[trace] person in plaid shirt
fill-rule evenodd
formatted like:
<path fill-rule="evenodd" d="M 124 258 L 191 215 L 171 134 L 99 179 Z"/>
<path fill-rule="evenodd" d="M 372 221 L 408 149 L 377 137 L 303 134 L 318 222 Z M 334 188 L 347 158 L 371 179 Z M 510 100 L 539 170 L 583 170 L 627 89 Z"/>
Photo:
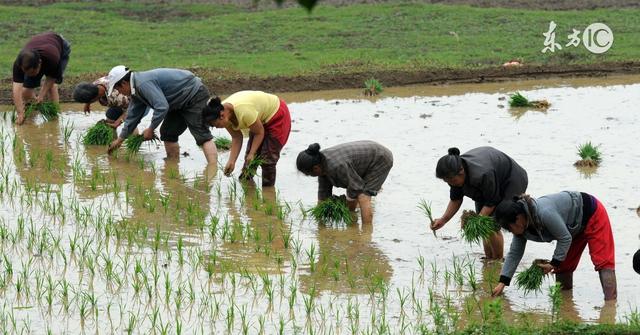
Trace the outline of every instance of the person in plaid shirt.
<path fill-rule="evenodd" d="M 126 117 L 126 113 L 129 103 L 129 98 L 115 89 L 109 94 L 107 94 L 109 83 L 109 79 L 105 76 L 94 81 L 93 83 L 83 82 L 77 85 L 73 94 L 74 100 L 85 104 L 83 112 L 88 113 L 91 111 L 90 107 L 92 103 L 97 102 L 101 105 L 108 108 L 105 114 L 106 118 L 106 123 L 110 126 L 115 129 L 123 123 Z"/>
<path fill-rule="evenodd" d="M 372 224 L 371 196 L 376 196 L 387 177 L 393 165 L 393 155 L 389 149 L 373 141 L 356 141 L 340 144 L 320 151 L 320 145 L 316 143 L 312 144 L 305 150 L 299 153 L 296 163 L 298 170 L 308 176 L 318 176 L 318 202 L 331 197 L 333 187 L 346 188 L 347 202 L 351 210 L 360 207 L 363 224 Z"/>

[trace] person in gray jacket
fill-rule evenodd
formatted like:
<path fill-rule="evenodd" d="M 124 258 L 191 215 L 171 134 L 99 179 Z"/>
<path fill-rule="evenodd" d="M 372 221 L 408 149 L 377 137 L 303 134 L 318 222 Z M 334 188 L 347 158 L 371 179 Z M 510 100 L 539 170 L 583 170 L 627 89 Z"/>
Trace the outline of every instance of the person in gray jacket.
<path fill-rule="evenodd" d="M 446 182 L 450 187 L 450 200 L 445 212 L 441 217 L 434 220 L 431 229 L 436 230 L 440 229 L 455 215 L 462 205 L 464 196 L 468 197 L 475 201 L 476 212 L 481 215 L 490 216 L 498 204 L 505 199 L 510 199 L 525 192 L 528 184 L 528 178 L 525 170 L 506 154 L 492 147 L 477 147 L 461 155 L 458 148 L 449 148 L 448 154 L 439 159 L 436 168 L 436 177 Z M 503 259 L 503 235 L 499 231 L 483 242 L 486 259 Z"/>
<path fill-rule="evenodd" d="M 110 144 L 108 152 L 112 152 L 121 146 L 123 142 L 135 129 L 149 109 L 153 109 L 153 115 L 150 126 L 143 131 L 144 140 L 150 140 L 154 138 L 154 130 L 160 126 L 160 139 L 164 142 L 167 158 L 179 158 L 179 152 L 178 137 L 188 128 L 195 139 L 197 144 L 202 147 L 208 164 L 217 164 L 217 150 L 210 129 L 203 124 L 202 111 L 209 98 L 209 92 L 200 79 L 190 72 L 185 70 L 161 68 L 142 72 L 133 72 L 121 64 L 113 68 L 108 75 L 109 80 L 108 95 L 116 88 L 123 95 L 131 97 L 125 121 L 119 137 Z"/>
<path fill-rule="evenodd" d="M 543 270 L 545 274 L 553 272 L 562 289 L 571 289 L 573 285 L 573 274 L 579 262 L 582 253 L 587 245 L 595 269 L 599 274 L 605 300 L 617 299 L 617 291 L 615 271 L 615 258 L 614 241 L 608 214 L 600 201 L 587 193 L 568 191 L 564 191 L 534 199 L 525 194 L 502 202 L 495 209 L 496 220 L 504 229 L 513 233 L 513 240 L 502 269 L 499 284 L 493 289 L 493 295 L 499 295 L 510 282 L 522 257 L 528 240 L 539 242 L 558 241 L 550 263 L 546 264 L 538 264 Z"/>

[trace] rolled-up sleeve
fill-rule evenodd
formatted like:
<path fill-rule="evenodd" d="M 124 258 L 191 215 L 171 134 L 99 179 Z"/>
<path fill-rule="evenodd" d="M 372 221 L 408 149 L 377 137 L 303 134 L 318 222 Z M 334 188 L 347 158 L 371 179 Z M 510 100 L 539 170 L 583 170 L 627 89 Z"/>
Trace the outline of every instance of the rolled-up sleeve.
<path fill-rule="evenodd" d="M 357 199 L 358 195 L 364 192 L 364 188 L 365 184 L 363 180 L 352 166 L 345 164 L 341 165 L 341 170 L 340 174 L 346 176 L 347 180 L 347 196 L 352 199 Z"/>
<path fill-rule="evenodd" d="M 527 240 L 522 236 L 514 235 L 511 243 L 509 251 L 505 259 L 502 269 L 499 281 L 506 285 L 510 285 L 510 282 L 515 272 L 517 267 L 521 260 L 526 246 Z"/>
<path fill-rule="evenodd" d="M 450 200 L 454 201 L 461 200 L 464 198 L 464 191 L 462 187 L 450 187 Z"/>

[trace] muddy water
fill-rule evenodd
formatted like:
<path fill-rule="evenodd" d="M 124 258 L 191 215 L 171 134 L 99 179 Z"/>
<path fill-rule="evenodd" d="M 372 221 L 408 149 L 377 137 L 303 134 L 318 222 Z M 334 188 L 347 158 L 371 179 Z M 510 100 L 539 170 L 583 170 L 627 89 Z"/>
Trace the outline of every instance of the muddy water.
<path fill-rule="evenodd" d="M 289 102 L 293 121 L 292 134 L 279 162 L 277 189 L 261 191 L 205 168 L 205 159 L 188 133 L 181 138 L 181 151 L 187 154 L 177 163 L 165 163 L 161 146 L 144 144 L 140 155 L 108 157 L 104 148 L 85 148 L 78 137 L 103 116 L 97 112 L 84 116 L 79 105 L 65 105 L 62 119 L 45 125 L 37 118 L 15 129 L 7 118 L 2 122 L 3 174 L 21 185 L 15 195 L 4 195 L 0 209 L 4 225 L 15 232 L 17 221 L 26 220 L 26 232 L 49 226 L 51 236 L 61 237 L 60 249 L 68 253 L 73 236 L 84 235 L 91 251 L 102 250 L 115 233 L 105 237 L 100 219 L 73 219 L 76 203 L 98 215 L 106 210 L 124 228 L 122 234 L 135 230 L 138 241 L 107 244 L 106 254 L 98 258 L 97 276 L 89 282 L 87 260 L 64 267 L 61 254 L 43 258 L 30 242 L 2 243 L 4 254 L 13 259 L 14 287 L 3 292 L 6 305 L 0 314 L 7 315 L 12 311 L 32 329 L 79 330 L 82 323 L 77 302 L 66 315 L 63 303 L 56 297 L 52 314 L 41 299 L 27 296 L 15 287 L 16 280 L 31 258 L 35 268 L 48 271 L 55 279 L 65 279 L 80 292 L 95 292 L 100 316 L 110 315 L 110 321 L 95 322 L 89 315 L 84 328 L 126 331 L 132 315 L 136 315 L 140 334 L 152 329 L 153 307 L 165 300 L 162 291 L 147 301 L 135 295 L 136 280 L 132 270 L 135 259 L 150 274 L 153 263 L 162 273 L 158 287 L 164 286 L 164 275 L 186 291 L 196 291 L 189 315 L 162 306 L 158 312 L 162 320 L 178 320 L 186 333 L 228 329 L 229 309 L 235 310 L 235 332 L 241 332 L 241 308 L 247 308 L 251 334 L 259 331 L 261 322 L 268 333 L 276 332 L 282 319 L 291 332 L 309 327 L 305 304 L 309 295 L 315 298 L 311 327 L 317 331 L 341 330 L 348 333 L 353 322 L 344 317 L 356 305 L 360 307 L 359 328 L 378 327 L 384 318 L 393 332 L 401 331 L 406 319 L 411 333 L 420 324 L 434 325 L 433 317 L 419 307 L 421 301 L 428 305 L 430 291 L 443 306 L 451 302 L 461 315 L 460 325 L 469 322 L 462 311 L 476 300 L 489 301 L 487 293 L 497 280 L 500 264 L 481 262 L 482 249 L 460 241 L 458 220 L 453 220 L 435 236 L 426 228 L 426 219 L 417 207 L 421 198 L 431 201 L 436 215 L 443 212 L 448 199 L 448 186 L 434 177 L 435 162 L 452 145 L 464 150 L 489 144 L 511 155 L 529 172 L 529 193 L 537 196 L 568 189 L 584 191 L 596 195 L 608 209 L 615 238 L 619 298 L 616 304 L 603 304 L 599 281 L 586 250 L 575 275 L 573 293 L 564 294 L 561 317 L 577 321 L 614 322 L 639 305 L 638 276 L 631 268 L 631 257 L 640 245 L 640 223 L 636 214 L 640 191 L 633 174 L 640 158 L 634 151 L 640 119 L 640 77 L 615 77 L 603 79 L 553 80 L 489 84 L 388 88 L 382 97 L 365 100 L 357 90 L 286 94 L 281 95 Z M 372 139 L 390 148 L 394 155 L 394 166 L 375 203 L 374 227 L 325 227 L 305 219 L 300 209 L 315 204 L 316 181 L 295 171 L 295 156 L 310 143 L 318 142 L 323 147 L 360 139 Z M 534 319 L 547 319 L 551 308 L 545 287 L 542 293 L 526 295 L 514 287 L 508 287 L 501 307 L 506 320 L 515 320 L 524 313 Z M 65 224 L 46 207 L 26 205 L 18 194 L 34 194 L 33 188 L 53 189 L 65 206 Z M 599 145 L 605 156 L 599 169 L 587 172 L 575 169 L 576 146 L 586 141 Z M 508 109 L 502 96 L 517 89 L 532 99 L 548 99 L 553 105 L 545 112 Z M 551 258 L 554 245 L 529 243 L 520 270 L 536 258 Z M 115 290 L 105 274 L 104 260 L 111 255 L 126 284 Z M 475 296 L 468 277 L 458 284 L 451 274 L 460 263 L 481 286 Z M 270 287 L 261 278 L 271 278 L 276 294 L 275 302 L 265 303 Z M 75 126 L 69 142 L 65 144 L 63 127 L 67 124 Z M 214 277 L 208 281 L 204 263 L 213 264 Z M 222 307 L 215 318 L 211 299 L 217 299 Z M 406 305 L 401 297 L 410 293 L 418 298 Z M 293 286 L 298 292 L 291 307 L 287 306 Z M 219 153 L 219 165 L 225 164 L 228 153 Z M 155 240 L 159 241 L 161 257 L 154 253 Z M 37 287 L 37 274 L 25 281 Z M 167 305 L 175 306 L 175 287 Z M 381 302 L 381 286 L 389 292 Z M 118 257 L 131 254 L 130 264 Z M 56 317 L 64 317 L 66 324 L 55 323 Z M 462 208 L 474 208 L 468 198 Z M 236 279 L 242 287 L 235 291 Z"/>

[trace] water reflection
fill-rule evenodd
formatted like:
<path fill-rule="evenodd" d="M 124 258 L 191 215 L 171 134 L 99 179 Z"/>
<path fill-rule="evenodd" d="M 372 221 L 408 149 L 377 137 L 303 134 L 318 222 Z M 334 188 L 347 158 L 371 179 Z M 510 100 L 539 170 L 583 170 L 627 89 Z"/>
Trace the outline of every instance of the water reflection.
<path fill-rule="evenodd" d="M 328 291 L 335 293 L 358 293 L 363 294 L 379 289 L 379 286 L 388 284 L 393 272 L 388 258 L 372 240 L 373 225 L 350 225 L 343 228 L 328 227 L 319 223 L 316 235 L 317 243 L 317 256 L 312 269 L 300 275 L 300 285 L 303 292 L 308 293 L 315 288 L 315 292 Z"/>

